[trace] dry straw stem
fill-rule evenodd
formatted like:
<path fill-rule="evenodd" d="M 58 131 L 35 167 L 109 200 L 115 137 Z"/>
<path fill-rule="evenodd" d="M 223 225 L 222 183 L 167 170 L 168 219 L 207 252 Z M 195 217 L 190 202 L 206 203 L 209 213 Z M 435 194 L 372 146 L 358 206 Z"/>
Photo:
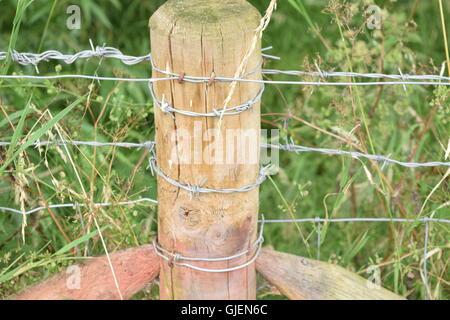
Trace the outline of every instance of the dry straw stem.
<path fill-rule="evenodd" d="M 443 34 L 445 50 L 447 65 L 448 73 L 450 77 L 450 58 L 448 44 L 447 36 L 446 32 L 446 28 L 444 12 L 442 1 L 443 0 L 439 0 L 439 4 L 441 21 Z"/>
<path fill-rule="evenodd" d="M 269 5 L 264 16 L 261 20 L 260 24 L 255 31 L 255 34 L 251 43 L 251 45 L 248 50 L 237 70 L 233 78 L 241 78 L 245 70 L 249 60 L 252 56 L 257 47 L 257 45 L 262 37 L 263 32 L 267 27 L 270 22 L 271 17 L 275 9 L 277 4 L 277 0 L 271 0 Z M 238 82 L 234 81 L 230 84 L 230 91 L 227 97 L 224 102 L 224 108 L 226 108 L 229 104 L 235 91 L 237 83 Z"/>
<path fill-rule="evenodd" d="M 105 242 L 101 230 L 94 212 L 92 212 L 88 218 L 93 219 L 95 226 L 98 231 L 101 241 L 101 242 L 106 254 L 107 260 L 109 264 L 112 276 L 119 296 L 121 300 L 123 300 L 123 296 L 120 289 L 114 268 Z M 70 164 L 72 167 L 78 182 L 85 198 L 85 199 L 89 199 L 88 195 L 85 189 L 81 178 L 76 166 L 68 149 L 67 145 L 63 145 Z M 60 138 L 60 140 L 64 140 L 62 133 L 61 134 L 62 130 L 57 123 L 55 124 L 55 128 Z M 92 86 L 90 90 L 88 97 L 88 102 L 92 91 Z M 51 113 L 50 116 L 52 118 Z"/>

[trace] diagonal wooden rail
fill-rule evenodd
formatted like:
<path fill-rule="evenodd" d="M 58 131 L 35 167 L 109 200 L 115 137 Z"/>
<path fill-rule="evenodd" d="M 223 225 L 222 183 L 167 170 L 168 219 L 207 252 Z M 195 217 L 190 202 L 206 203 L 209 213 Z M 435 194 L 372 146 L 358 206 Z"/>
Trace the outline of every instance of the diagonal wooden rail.
<path fill-rule="evenodd" d="M 68 299 L 79 300 L 119 300 L 120 297 L 111 272 L 111 268 L 105 255 L 91 259 L 86 262 L 80 262 L 77 266 L 79 269 L 79 278 L 74 280 L 79 284 L 76 286 L 70 286 L 71 278 L 78 275 L 71 273 L 62 272 L 24 290 L 13 298 L 17 300 L 64 300 Z M 159 267 L 158 258 L 151 245 L 146 245 L 138 247 L 116 252 L 110 255 L 111 260 L 123 299 L 128 299 L 141 290 L 157 277 L 159 272 Z"/>

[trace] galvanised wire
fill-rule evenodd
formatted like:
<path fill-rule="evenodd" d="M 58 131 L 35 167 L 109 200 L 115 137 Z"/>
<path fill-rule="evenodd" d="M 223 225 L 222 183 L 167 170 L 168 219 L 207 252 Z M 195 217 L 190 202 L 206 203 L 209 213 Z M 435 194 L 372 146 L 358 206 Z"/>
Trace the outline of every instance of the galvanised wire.
<path fill-rule="evenodd" d="M 436 162 L 438 161 L 421 163 L 411 162 L 406 162 L 400 161 L 381 155 L 376 155 L 366 154 L 359 152 L 339 150 L 338 149 L 320 148 L 309 147 L 292 144 L 288 144 L 284 145 L 280 144 L 272 144 L 262 143 L 261 146 L 263 148 L 278 149 L 290 152 L 314 152 L 331 155 L 339 155 L 350 156 L 354 158 L 364 158 L 375 161 L 379 162 L 396 164 L 401 166 L 410 168 L 427 167 L 432 167 L 443 166 L 450 167 L 450 162 Z"/>
<path fill-rule="evenodd" d="M 106 81 L 149 82 L 164 81 L 182 79 L 183 81 L 195 83 L 206 83 L 211 82 L 211 77 L 204 77 L 184 75 L 175 73 L 156 67 L 151 58 L 151 54 L 143 56 L 130 56 L 122 54 L 120 50 L 110 47 L 102 47 L 98 46 L 90 50 L 85 50 L 72 55 L 63 54 L 55 50 L 50 50 L 40 54 L 30 53 L 20 53 L 15 51 L 11 52 L 12 59 L 18 63 L 24 65 L 36 65 L 43 60 L 55 59 L 71 63 L 80 58 L 103 57 L 119 59 L 126 64 L 131 65 L 144 61 L 150 61 L 154 69 L 159 72 L 168 76 L 163 78 L 138 78 L 108 77 L 84 75 L 72 74 L 45 76 L 25 75 L 0 75 L 0 79 L 15 79 L 48 80 L 78 78 L 91 80 Z M 254 72 L 249 72 L 240 78 L 220 77 L 215 77 L 213 81 L 226 82 L 244 82 L 266 84 L 302 85 L 329 86 L 362 86 L 385 85 L 428 85 L 437 86 L 439 85 L 450 86 L 450 77 L 446 77 L 437 75 L 411 75 L 401 73 L 397 75 L 393 74 L 342 72 L 326 71 L 318 69 L 318 72 L 310 72 L 291 70 L 263 69 L 262 73 L 268 75 L 281 75 L 308 76 L 319 77 L 323 79 L 334 77 L 359 78 L 379 79 L 398 80 L 396 81 L 343 82 L 307 81 L 286 81 L 264 80 L 246 79 L 245 77 Z M 0 52 L 0 60 L 7 58 L 7 52 Z M 275 59 L 279 57 L 263 54 L 263 57 Z"/>
<path fill-rule="evenodd" d="M 444 166 L 445 167 L 450 167 L 450 162 L 441 162 L 437 161 L 429 162 L 406 162 L 400 161 L 381 155 L 364 154 L 364 153 L 327 148 L 317 148 L 291 144 L 274 144 L 262 143 L 260 147 L 268 149 L 277 149 L 289 152 L 301 153 L 302 152 L 313 152 L 331 155 L 336 155 L 349 156 L 355 158 L 363 158 L 383 163 L 390 163 L 409 168 L 434 167 Z M 117 142 L 75 141 L 77 140 L 55 140 L 53 141 L 42 141 L 33 143 L 31 146 L 37 147 L 41 146 L 64 145 L 81 145 L 102 147 L 105 146 L 112 146 L 132 148 L 148 148 L 152 150 L 157 143 L 153 141 L 148 141 L 141 143 Z M 0 142 L 0 147 L 10 146 L 11 142 Z"/>
<path fill-rule="evenodd" d="M 162 112 L 169 114 L 175 113 L 187 116 L 196 117 L 218 117 L 236 115 L 253 108 L 253 106 L 261 100 L 262 95 L 264 91 L 264 85 L 262 84 L 259 91 L 255 97 L 240 105 L 222 109 L 216 110 L 215 109 L 211 112 L 207 113 L 202 113 L 179 109 L 172 107 L 167 101 L 158 99 L 154 91 L 153 83 L 149 81 L 148 85 L 150 93 L 154 101 Z"/>
<path fill-rule="evenodd" d="M 450 77 L 430 75 L 423 75 L 417 76 L 400 73 L 399 75 L 390 75 L 367 73 L 369 74 L 349 72 L 328 72 L 318 69 L 318 72 L 308 72 L 289 70 L 285 71 L 272 69 L 263 69 L 262 74 L 276 75 L 277 74 L 304 76 L 306 75 L 320 77 L 324 79 L 331 77 L 345 77 L 353 78 L 357 77 L 368 78 L 380 78 L 400 80 L 402 81 L 386 81 L 364 82 L 334 82 L 312 81 L 282 81 L 268 80 L 246 79 L 248 75 L 253 74 L 255 70 L 245 73 L 241 78 L 215 77 L 213 81 L 226 82 L 246 82 L 268 84 L 306 85 L 327 86 L 357 86 L 380 85 L 444 85 L 449 86 L 450 82 L 441 82 L 442 80 L 449 81 Z M 179 80 L 195 83 L 211 82 L 211 77 L 192 76 L 176 73 L 157 67 L 151 57 L 151 62 L 153 70 L 171 77 L 178 77 Z M 410 81 L 412 80 L 421 80 L 419 81 Z M 431 81 L 424 81 L 426 80 L 433 80 Z"/>
<path fill-rule="evenodd" d="M 158 244 L 157 239 L 154 239 L 153 244 L 155 251 L 159 257 L 169 262 L 169 266 L 175 265 L 189 268 L 195 270 L 210 273 L 221 273 L 234 271 L 242 269 L 254 263 L 260 254 L 264 240 L 263 234 L 264 226 L 264 217 L 262 217 L 260 229 L 258 238 L 252 244 L 248 249 L 233 255 L 225 257 L 215 258 L 187 257 L 180 254 L 171 252 L 163 248 Z M 218 269 L 214 269 L 199 267 L 187 262 L 183 262 L 181 261 L 196 262 L 217 262 L 230 261 L 246 255 L 255 249 L 257 250 L 251 259 L 240 265 L 233 267 Z"/>
<path fill-rule="evenodd" d="M 283 75 L 304 76 L 319 77 L 324 79 L 333 77 L 356 78 L 382 79 L 399 80 L 407 81 L 412 80 L 424 81 L 428 80 L 437 81 L 450 81 L 450 77 L 443 76 L 437 75 L 412 75 L 400 73 L 400 74 L 365 73 L 349 72 L 339 72 L 319 70 L 315 72 L 310 72 L 294 70 L 284 70 L 268 69 L 264 69 L 262 72 L 267 75 Z"/>
<path fill-rule="evenodd" d="M 80 146 L 106 147 L 114 147 L 135 148 L 144 148 L 153 149 L 155 145 L 155 141 L 149 141 L 141 143 L 119 142 L 106 142 L 88 141 L 66 140 L 55 140 L 51 141 L 38 141 L 30 145 L 32 147 L 57 146 L 71 145 Z M 0 142 L 0 147 L 7 146 L 11 145 L 11 142 Z M 19 146 L 23 143 L 18 143 Z"/>
<path fill-rule="evenodd" d="M 91 50 L 83 50 L 74 54 L 65 54 L 55 50 L 49 50 L 41 53 L 19 52 L 15 50 L 11 50 L 10 53 L 11 60 L 21 65 L 32 65 L 36 67 L 38 64 L 44 61 L 55 60 L 60 60 L 67 64 L 71 64 L 75 62 L 79 59 L 102 58 L 110 58 L 117 59 L 127 65 L 135 65 L 147 61 L 151 61 L 151 52 L 143 56 L 131 56 L 123 54 L 122 51 L 116 48 L 104 46 L 94 46 L 92 41 L 90 39 Z M 0 60 L 3 60 L 7 58 L 8 54 L 7 52 L 0 52 Z M 279 60 L 281 58 L 271 55 L 263 54 L 263 57 Z M 268 47 L 261 50 L 264 51 L 272 49 L 272 47 Z"/>
<path fill-rule="evenodd" d="M 91 204 L 77 203 L 69 203 L 67 204 L 54 204 L 46 206 L 41 206 L 24 212 L 20 210 L 12 208 L 6 207 L 0 207 L 0 210 L 19 214 L 24 215 L 29 215 L 46 209 L 67 208 L 87 207 Z M 145 202 L 156 204 L 158 203 L 156 200 L 148 198 L 141 198 L 141 199 L 119 202 L 92 203 L 92 206 L 97 207 L 118 206 L 122 206 L 140 203 Z"/>
<path fill-rule="evenodd" d="M 287 85 L 312 86 L 368 86 L 403 85 L 417 85 L 446 86 L 450 86 L 450 82 L 416 81 L 385 81 L 363 82 L 331 82 L 309 81 L 287 81 L 265 80 L 259 80 L 239 78 L 216 77 L 214 81 L 223 82 L 234 82 L 253 83 L 264 84 Z M 152 82 L 174 80 L 179 80 L 183 75 L 160 78 L 136 78 L 114 77 L 95 76 L 89 75 L 66 74 L 64 75 L 41 76 L 27 75 L 0 75 L 0 79 L 13 80 L 25 79 L 42 81 L 43 80 L 74 79 L 81 79 L 103 81 L 143 82 Z M 194 83 L 209 83 L 211 78 L 184 76 L 183 81 Z"/>
<path fill-rule="evenodd" d="M 87 59 L 95 57 L 100 58 L 112 58 L 117 59 L 128 65 L 133 65 L 150 60 L 151 54 L 148 54 L 144 56 L 131 56 L 125 55 L 118 49 L 110 47 L 96 46 L 94 49 L 81 51 L 72 55 L 68 54 L 64 54 L 56 50 L 49 50 L 41 53 L 19 52 L 13 49 L 10 54 L 12 61 L 16 62 L 21 65 L 30 65 L 37 66 L 41 61 L 60 60 L 67 64 L 71 64 L 80 59 Z M 7 56 L 7 52 L 0 52 L 0 60 L 4 60 Z"/>
<path fill-rule="evenodd" d="M 206 183 L 206 179 L 202 184 L 193 186 L 186 184 L 184 184 L 176 180 L 171 178 L 164 173 L 157 165 L 156 158 L 153 156 L 149 158 L 149 166 L 154 176 L 154 173 L 161 177 L 167 182 L 178 188 L 182 189 L 189 192 L 194 196 L 198 198 L 200 194 L 210 194 L 214 193 L 223 194 L 240 193 L 247 192 L 256 188 L 260 186 L 267 178 L 267 176 L 274 174 L 273 165 L 264 166 L 260 168 L 259 174 L 254 184 L 249 185 L 239 188 L 220 189 L 216 189 L 204 188 L 202 185 Z"/>
<path fill-rule="evenodd" d="M 118 59 L 127 65 L 134 65 L 146 61 L 152 61 L 150 52 L 143 56 L 131 56 L 123 54 L 119 49 L 111 47 L 99 46 L 94 47 L 91 40 L 91 50 L 84 50 L 74 54 L 65 54 L 55 50 L 50 50 L 40 53 L 20 52 L 12 50 L 10 54 L 12 60 L 22 65 L 37 65 L 43 61 L 56 60 L 61 60 L 68 64 L 72 64 L 79 59 L 88 59 L 93 57 Z M 361 78 L 380 79 L 401 80 L 405 81 L 412 80 L 427 81 L 425 80 L 438 81 L 450 81 L 450 77 L 435 75 L 417 75 L 403 74 L 399 68 L 399 74 L 366 73 L 350 72 L 339 72 L 322 70 L 316 66 L 317 71 L 286 70 L 268 69 L 263 69 L 262 73 L 268 75 L 283 75 L 319 77 L 324 79 L 332 77 Z M 179 78 L 180 75 L 156 68 L 159 72 Z M 279 60 L 281 59 L 276 56 L 262 53 L 263 57 Z M 197 80 L 210 81 L 209 77 L 192 77 L 193 80 Z M 6 59 L 8 52 L 0 52 L 0 60 Z M 272 49 L 272 47 L 262 48 L 262 52 Z M 238 79 L 223 78 L 232 81 L 238 81 Z M 408 83 L 395 82 L 398 84 L 410 84 Z M 186 76 L 186 80 L 191 78 Z"/>
<path fill-rule="evenodd" d="M 450 223 L 450 219 L 446 219 L 430 218 L 428 217 L 412 219 L 402 218 L 328 218 L 330 219 L 316 217 L 318 218 L 291 219 L 273 219 L 275 220 L 268 219 L 264 220 L 264 224 L 269 224 L 273 223 L 277 224 L 284 223 L 304 223 L 308 222 L 315 223 L 328 223 L 351 222 L 385 222 L 414 223 L 418 222 L 425 223 L 431 222 L 446 223 Z M 262 223 L 262 220 L 258 221 Z"/>

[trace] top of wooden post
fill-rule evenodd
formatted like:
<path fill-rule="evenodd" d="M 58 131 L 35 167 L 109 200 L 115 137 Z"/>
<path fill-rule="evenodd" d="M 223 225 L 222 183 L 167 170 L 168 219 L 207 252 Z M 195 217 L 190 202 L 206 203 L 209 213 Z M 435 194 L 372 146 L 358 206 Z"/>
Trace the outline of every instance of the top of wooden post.
<path fill-rule="evenodd" d="M 200 35 L 203 37 L 227 37 L 228 32 L 237 32 L 240 30 L 256 29 L 260 22 L 261 16 L 258 10 L 245 0 L 169 0 L 157 10 L 151 18 L 149 24 L 150 28 L 158 30 L 172 35 L 181 34 L 186 35 L 186 31 L 191 36 Z M 222 34 L 218 34 L 217 29 L 213 26 L 220 26 Z M 211 25 L 211 29 L 207 28 Z"/>

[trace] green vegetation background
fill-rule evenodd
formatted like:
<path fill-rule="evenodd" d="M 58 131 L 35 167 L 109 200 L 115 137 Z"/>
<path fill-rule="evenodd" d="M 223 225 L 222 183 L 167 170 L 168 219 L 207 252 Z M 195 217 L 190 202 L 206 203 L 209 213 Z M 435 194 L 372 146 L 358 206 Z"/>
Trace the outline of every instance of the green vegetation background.
<path fill-rule="evenodd" d="M 46 203 L 96 202 L 155 197 L 155 179 L 148 173 L 145 150 L 127 150 L 110 148 L 70 147 L 29 148 L 20 153 L 16 143 L 25 139 L 30 132 L 42 134 L 41 139 L 68 139 L 141 142 L 154 138 L 153 106 L 145 84 L 98 82 L 73 80 L 33 82 L 22 80 L 0 82 L 0 141 L 15 141 L 14 147 L 0 151 L 0 206 L 30 209 Z M 281 61 L 269 61 L 269 68 L 316 70 L 316 64 L 325 70 L 394 73 L 439 74 L 446 57 L 438 1 L 405 1 L 281 0 L 263 39 L 263 46 L 274 46 L 270 53 L 283 57 Z M 410 161 L 443 161 L 449 148 L 450 118 L 448 88 L 423 86 L 342 87 L 268 86 L 263 99 L 263 128 L 281 128 L 283 139 L 289 136 L 297 143 L 310 146 L 360 150 Z M 281 153 L 280 173 L 261 187 L 261 211 L 266 218 L 347 217 L 432 217 L 450 218 L 450 182 L 446 168 L 411 169 L 390 165 L 381 170 L 381 164 L 344 157 L 303 153 L 299 155 Z M 96 44 L 115 47 L 130 55 L 144 55 L 149 51 L 148 18 L 164 0 L 58 1 L 1 0 L 0 5 L 0 52 L 14 47 L 18 51 L 40 52 L 51 49 L 72 53 L 89 48 L 89 38 Z M 425 289 L 421 267 L 424 243 L 424 228 L 423 224 L 375 223 L 340 223 L 321 226 L 320 260 L 338 264 L 371 279 L 379 278 L 385 287 L 411 299 L 425 299 Z M 0 298 L 4 298 L 74 263 L 73 254 L 78 257 L 104 254 L 104 249 L 96 234 L 71 250 L 69 244 L 82 235 L 87 211 L 68 208 L 36 213 L 26 218 L 26 227 L 20 215 L 0 211 Z M 156 208 L 144 204 L 131 207 L 104 208 L 95 212 L 109 251 L 146 244 L 156 232 Z M 432 223 L 430 227 L 428 270 L 430 294 L 433 299 L 447 299 L 449 295 L 449 230 L 447 225 Z M 317 228 L 314 224 L 266 225 L 266 244 L 282 251 L 314 258 L 318 257 Z M 100 61 L 96 58 L 68 65 L 49 62 L 38 65 L 40 74 L 89 74 L 140 77 L 150 77 L 150 66 L 143 64 L 130 67 L 111 60 Z M 365 11 L 369 4 L 377 4 L 382 10 L 383 24 L 381 30 L 369 30 L 365 23 L 368 16 Z M 82 12 L 81 30 L 66 29 L 67 6 L 78 3 Z M 34 67 L 3 63 L 0 69 L 3 74 L 36 74 Z M 275 290 L 261 279 L 259 298 L 280 298 Z M 157 290 L 149 288 L 134 298 L 139 299 L 157 298 Z M 50 119 L 69 106 L 73 107 L 57 125 Z M 262 13 L 268 4 L 267 0 L 251 0 Z M 445 18 L 450 14 L 450 1 L 444 1 Z M 75 103 L 83 95 L 88 99 Z"/>

